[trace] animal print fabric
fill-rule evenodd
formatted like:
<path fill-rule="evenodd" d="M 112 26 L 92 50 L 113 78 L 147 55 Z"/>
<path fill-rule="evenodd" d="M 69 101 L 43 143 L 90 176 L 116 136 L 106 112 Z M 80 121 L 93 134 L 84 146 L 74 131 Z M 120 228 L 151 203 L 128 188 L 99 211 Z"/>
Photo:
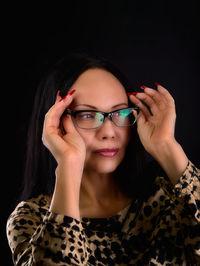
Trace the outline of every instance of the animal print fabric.
<path fill-rule="evenodd" d="M 71 217 L 60 214 L 49 212 L 49 202 L 45 196 L 41 195 L 36 198 L 21 202 L 15 209 L 8 219 L 7 224 L 7 237 L 11 249 L 14 265 L 73 265 L 139 265 L 143 266 L 148 265 L 200 265 L 200 171 L 189 161 L 186 169 L 178 182 L 174 187 L 167 178 L 159 177 L 156 178 L 154 188 L 151 195 L 147 201 L 133 200 L 131 204 L 112 217 L 106 218 L 90 218 L 82 217 L 80 221 Z"/>

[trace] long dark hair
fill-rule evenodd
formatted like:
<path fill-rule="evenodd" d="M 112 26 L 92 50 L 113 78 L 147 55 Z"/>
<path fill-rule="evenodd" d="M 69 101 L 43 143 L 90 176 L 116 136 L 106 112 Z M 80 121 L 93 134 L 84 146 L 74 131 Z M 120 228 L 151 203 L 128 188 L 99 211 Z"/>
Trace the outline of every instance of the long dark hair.
<path fill-rule="evenodd" d="M 71 54 L 61 59 L 49 69 L 42 79 L 37 89 L 27 137 L 27 149 L 23 183 L 20 195 L 20 200 L 25 200 L 29 198 L 38 196 L 40 194 L 52 195 L 53 193 L 55 182 L 55 170 L 57 166 L 55 159 L 49 151 L 43 144 L 41 139 L 42 135 L 43 123 L 45 115 L 51 106 L 54 104 L 57 92 L 59 90 L 62 97 L 67 94 L 68 91 L 79 75 L 88 69 L 93 68 L 100 68 L 111 72 L 122 84 L 127 92 L 131 92 L 134 91 L 128 80 L 122 72 L 115 66 L 104 58 L 100 58 L 83 54 Z M 141 143 L 137 131 L 136 123 L 131 129 L 132 133 L 131 139 L 129 143 L 125 157 L 123 161 L 117 169 L 116 174 L 119 185 L 126 194 L 133 197 L 146 197 L 149 193 L 152 184 L 156 174 L 157 165 L 150 155 L 146 153 Z"/>

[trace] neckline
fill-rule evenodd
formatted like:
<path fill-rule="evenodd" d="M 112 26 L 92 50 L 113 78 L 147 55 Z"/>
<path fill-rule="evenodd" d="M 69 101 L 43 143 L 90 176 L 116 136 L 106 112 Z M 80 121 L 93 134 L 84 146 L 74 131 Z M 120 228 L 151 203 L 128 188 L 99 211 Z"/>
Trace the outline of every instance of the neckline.
<path fill-rule="evenodd" d="M 118 212 L 115 214 L 109 217 L 81 217 L 81 220 L 84 221 L 107 221 L 105 220 L 109 221 L 107 220 L 119 219 L 120 216 L 123 216 L 123 214 L 126 214 L 128 210 L 131 206 L 133 202 L 133 199 L 130 203 Z"/>
<path fill-rule="evenodd" d="M 109 217 L 81 217 L 81 221 L 86 222 L 90 222 L 95 221 L 93 222 L 102 221 L 117 220 L 121 217 L 120 221 L 124 217 L 125 217 L 129 209 L 135 201 L 133 198 L 130 203 L 118 212 L 115 214 Z M 47 202 L 50 203 L 49 198 L 50 200 L 49 196 L 45 195 L 41 195 L 44 196 L 41 198 L 46 199 Z"/>
<path fill-rule="evenodd" d="M 95 231 L 100 233 L 101 234 L 100 236 L 101 238 L 103 233 L 104 234 L 105 232 L 109 234 L 115 233 L 119 234 L 120 231 L 122 234 L 124 223 L 129 216 L 130 211 L 132 208 L 134 201 L 133 199 L 133 201 L 126 206 L 126 207 L 121 210 L 116 214 L 110 217 L 100 218 L 81 217 L 81 222 L 83 227 L 85 231 L 88 235 L 89 236 L 91 231 Z"/>

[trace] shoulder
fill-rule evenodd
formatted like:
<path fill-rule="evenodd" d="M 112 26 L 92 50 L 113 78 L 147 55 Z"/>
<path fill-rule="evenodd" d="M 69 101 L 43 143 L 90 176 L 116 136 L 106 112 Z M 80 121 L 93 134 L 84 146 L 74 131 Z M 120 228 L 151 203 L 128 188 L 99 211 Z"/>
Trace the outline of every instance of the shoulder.
<path fill-rule="evenodd" d="M 14 210 L 10 215 L 7 221 L 6 229 L 7 231 L 7 236 L 10 246 L 12 246 L 12 243 L 17 242 L 18 236 L 25 236 L 25 234 L 28 238 L 34 231 L 37 227 L 42 221 L 47 211 L 48 211 L 49 205 L 48 197 L 47 197 L 43 195 L 39 195 L 38 197 L 32 198 L 26 201 L 23 201 L 18 204 Z"/>
<path fill-rule="evenodd" d="M 8 219 L 10 219 L 15 216 L 24 215 L 30 215 L 32 216 L 34 214 L 39 217 L 43 215 L 41 214 L 45 214 L 48 209 L 49 205 L 48 197 L 42 194 L 37 197 L 26 200 L 28 201 L 23 201 L 18 204 Z"/>

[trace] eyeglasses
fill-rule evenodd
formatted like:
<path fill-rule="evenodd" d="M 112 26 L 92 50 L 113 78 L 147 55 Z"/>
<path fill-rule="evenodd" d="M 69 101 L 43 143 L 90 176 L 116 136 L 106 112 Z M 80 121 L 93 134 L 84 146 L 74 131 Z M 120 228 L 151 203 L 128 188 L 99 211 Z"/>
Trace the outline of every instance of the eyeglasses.
<path fill-rule="evenodd" d="M 139 110 L 138 106 L 133 108 L 129 108 L 117 110 L 109 113 L 93 110 L 73 110 L 67 109 L 64 113 L 64 114 L 68 114 L 72 116 L 74 121 L 79 128 L 84 129 L 94 129 L 98 128 L 102 125 L 106 118 L 107 117 L 111 118 L 110 119 L 116 126 L 121 127 L 131 126 L 136 122 Z"/>

